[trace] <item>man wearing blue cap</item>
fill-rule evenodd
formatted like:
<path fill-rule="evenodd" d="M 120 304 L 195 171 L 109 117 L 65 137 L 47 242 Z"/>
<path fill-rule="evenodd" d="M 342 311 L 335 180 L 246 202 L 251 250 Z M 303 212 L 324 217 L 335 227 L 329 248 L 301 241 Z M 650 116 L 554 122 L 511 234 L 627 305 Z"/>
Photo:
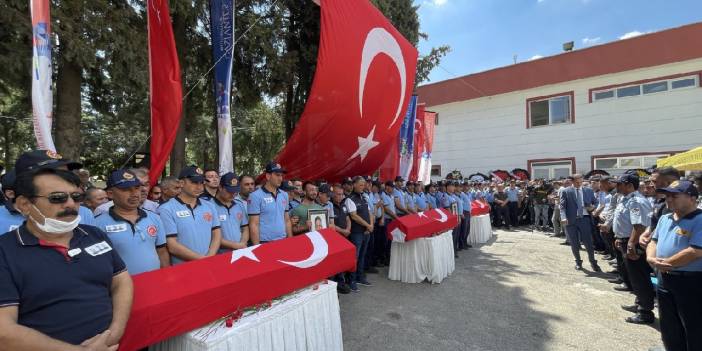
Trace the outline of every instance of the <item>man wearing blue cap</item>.
<path fill-rule="evenodd" d="M 220 246 L 221 236 L 220 222 L 213 204 L 198 197 L 203 193 L 205 179 L 201 169 L 195 166 L 187 166 L 179 173 L 179 177 L 183 182 L 181 193 L 176 197 L 161 205 L 158 210 L 165 228 L 168 250 L 172 257 L 172 265 L 217 254 Z"/>
<path fill-rule="evenodd" d="M 659 279 L 657 289 L 661 335 L 666 350 L 681 350 L 685 351 L 702 350 L 702 210 L 695 208 L 699 193 L 691 181 L 674 181 L 666 188 L 657 189 L 657 193 L 665 195 L 668 208 L 673 211 L 661 217 L 652 238 L 647 247 L 646 254 L 648 263 L 657 270 Z"/>
<path fill-rule="evenodd" d="M 237 176 L 234 173 L 230 172 L 223 175 L 218 182 L 219 186 L 212 201 L 215 206 L 221 227 L 222 236 L 220 248 L 220 252 L 239 249 L 246 248 L 249 238 L 248 217 L 245 205 L 241 199 L 237 199 L 236 196 L 240 191 L 240 187 Z"/>
<path fill-rule="evenodd" d="M 166 237 L 164 225 L 157 214 L 140 208 L 141 192 L 141 183 L 135 174 L 122 168 L 111 173 L 107 180 L 107 191 L 113 202 L 113 206 L 109 208 L 107 212 L 96 217 L 96 226 L 106 233 L 115 248 L 125 263 L 129 272 L 133 275 L 170 266 L 170 259 L 166 245 Z"/>
<path fill-rule="evenodd" d="M 15 176 L 14 170 L 12 170 L 3 175 L 0 181 L 2 185 L 2 190 L 6 198 L 4 205 L 0 207 L 0 235 L 13 230 L 19 227 L 24 222 L 25 218 L 14 206 L 15 192 L 14 194 Z"/>
<path fill-rule="evenodd" d="M 18 177 L 22 174 L 28 172 L 34 172 L 43 169 L 55 169 L 72 171 L 82 168 L 82 164 L 74 161 L 64 159 L 61 155 L 53 151 L 47 150 L 33 150 L 22 154 L 16 161 L 14 169 Z M 95 221 L 93 213 L 87 207 L 79 206 L 80 224 L 91 225 L 95 225 Z"/>
<path fill-rule="evenodd" d="M 288 211 L 289 201 L 288 194 L 280 189 L 283 182 L 283 174 L 287 172 L 277 162 L 270 162 L 266 165 L 265 172 L 266 183 L 250 195 L 248 201 L 249 226 L 251 241 L 254 245 L 282 239 L 292 236 L 292 225 Z"/>
<path fill-rule="evenodd" d="M 654 316 L 653 312 L 655 292 L 650 279 L 651 268 L 646 261 L 645 253 L 638 244 L 640 236 L 650 224 L 650 215 L 652 211 L 650 202 L 638 192 L 640 182 L 639 177 L 633 174 L 626 174 L 616 180 L 617 190 L 622 196 L 614 211 L 613 220 L 613 231 L 615 235 L 615 246 L 625 258 L 624 265 L 634 293 L 636 297 L 635 304 L 630 306 L 622 306 L 623 309 L 636 314 L 625 319 L 628 323 L 641 324 L 650 324 L 654 322 Z"/>

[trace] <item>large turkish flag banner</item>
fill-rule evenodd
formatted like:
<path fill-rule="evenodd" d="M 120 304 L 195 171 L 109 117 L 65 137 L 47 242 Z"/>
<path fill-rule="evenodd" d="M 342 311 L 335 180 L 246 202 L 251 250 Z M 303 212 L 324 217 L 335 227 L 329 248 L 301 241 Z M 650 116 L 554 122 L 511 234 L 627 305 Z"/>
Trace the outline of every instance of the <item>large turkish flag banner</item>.
<path fill-rule="evenodd" d="M 345 238 L 332 229 L 324 229 L 318 232 L 312 232 L 291 238 L 251 247 L 134 276 L 134 299 L 131 315 L 124 335 L 120 342 L 120 350 L 137 350 L 168 338 L 182 334 L 247 307 L 253 306 L 313 284 L 337 273 L 355 269 L 356 260 L 355 247 Z"/>
<path fill-rule="evenodd" d="M 428 237 L 436 234 L 440 234 L 455 227 L 458 223 L 458 217 L 450 212 L 448 209 L 434 209 L 400 217 L 389 224 L 387 232 L 388 239 L 399 242 L 405 242 L 424 237 Z"/>
<path fill-rule="evenodd" d="M 288 172 L 288 176 L 306 179 L 323 179 L 334 181 L 346 176 L 371 174 L 378 169 L 395 143 L 413 89 L 418 52 L 368 0 L 322 0 L 321 5 L 321 35 L 315 77 L 305 109 L 291 137 L 276 159 Z"/>

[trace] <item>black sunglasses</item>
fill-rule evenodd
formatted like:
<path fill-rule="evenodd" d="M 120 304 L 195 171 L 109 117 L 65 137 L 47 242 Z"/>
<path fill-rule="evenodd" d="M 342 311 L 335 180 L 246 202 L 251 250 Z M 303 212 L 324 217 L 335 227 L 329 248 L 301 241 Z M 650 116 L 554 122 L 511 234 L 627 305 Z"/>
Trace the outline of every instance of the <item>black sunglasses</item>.
<path fill-rule="evenodd" d="M 61 192 L 53 192 L 45 196 L 39 195 L 32 196 L 35 198 L 41 197 L 46 198 L 50 203 L 55 204 L 62 204 L 67 202 L 69 197 L 73 199 L 74 202 L 82 202 L 85 198 L 84 193 L 76 192 L 71 193 Z"/>

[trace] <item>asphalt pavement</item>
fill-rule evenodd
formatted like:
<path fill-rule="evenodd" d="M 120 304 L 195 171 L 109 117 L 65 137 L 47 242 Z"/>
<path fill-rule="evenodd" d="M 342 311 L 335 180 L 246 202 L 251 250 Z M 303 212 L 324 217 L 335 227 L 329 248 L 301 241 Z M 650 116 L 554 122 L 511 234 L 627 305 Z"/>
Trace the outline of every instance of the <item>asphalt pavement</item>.
<path fill-rule="evenodd" d="M 440 284 L 419 283 L 409 284 L 387 280 L 387 268 L 380 268 L 380 274 L 368 274 L 372 287 L 359 286 L 360 292 L 340 296 L 341 316 L 345 351 L 408 350 L 446 351 L 463 350 L 590 350 L 595 351 L 614 350 L 645 350 L 661 344 L 657 324 L 650 326 L 629 324 L 623 321 L 630 313 L 619 308 L 620 304 L 633 304 L 633 294 L 613 290 L 614 285 L 605 281 L 613 275 L 591 272 L 588 263 L 584 263 L 585 271 L 576 271 L 569 246 L 560 245 L 564 239 L 549 237 L 539 232 L 498 230 L 489 242 L 460 253 L 454 273 Z M 605 261 L 599 260 L 604 271 L 611 269 Z"/>

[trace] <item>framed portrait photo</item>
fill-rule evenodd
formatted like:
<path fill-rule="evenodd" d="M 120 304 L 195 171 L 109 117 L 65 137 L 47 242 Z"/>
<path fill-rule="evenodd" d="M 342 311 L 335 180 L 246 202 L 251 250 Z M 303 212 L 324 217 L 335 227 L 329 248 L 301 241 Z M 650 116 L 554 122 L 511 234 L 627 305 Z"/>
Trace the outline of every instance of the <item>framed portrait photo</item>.
<path fill-rule="evenodd" d="M 454 202 L 454 203 L 451 204 L 450 209 L 451 213 L 455 215 L 458 215 L 458 204 Z"/>
<path fill-rule="evenodd" d="M 310 231 L 315 231 L 323 229 L 328 228 L 328 223 L 329 218 L 328 217 L 328 213 L 327 209 L 309 209 L 308 212 L 308 217 L 311 223 Z"/>

